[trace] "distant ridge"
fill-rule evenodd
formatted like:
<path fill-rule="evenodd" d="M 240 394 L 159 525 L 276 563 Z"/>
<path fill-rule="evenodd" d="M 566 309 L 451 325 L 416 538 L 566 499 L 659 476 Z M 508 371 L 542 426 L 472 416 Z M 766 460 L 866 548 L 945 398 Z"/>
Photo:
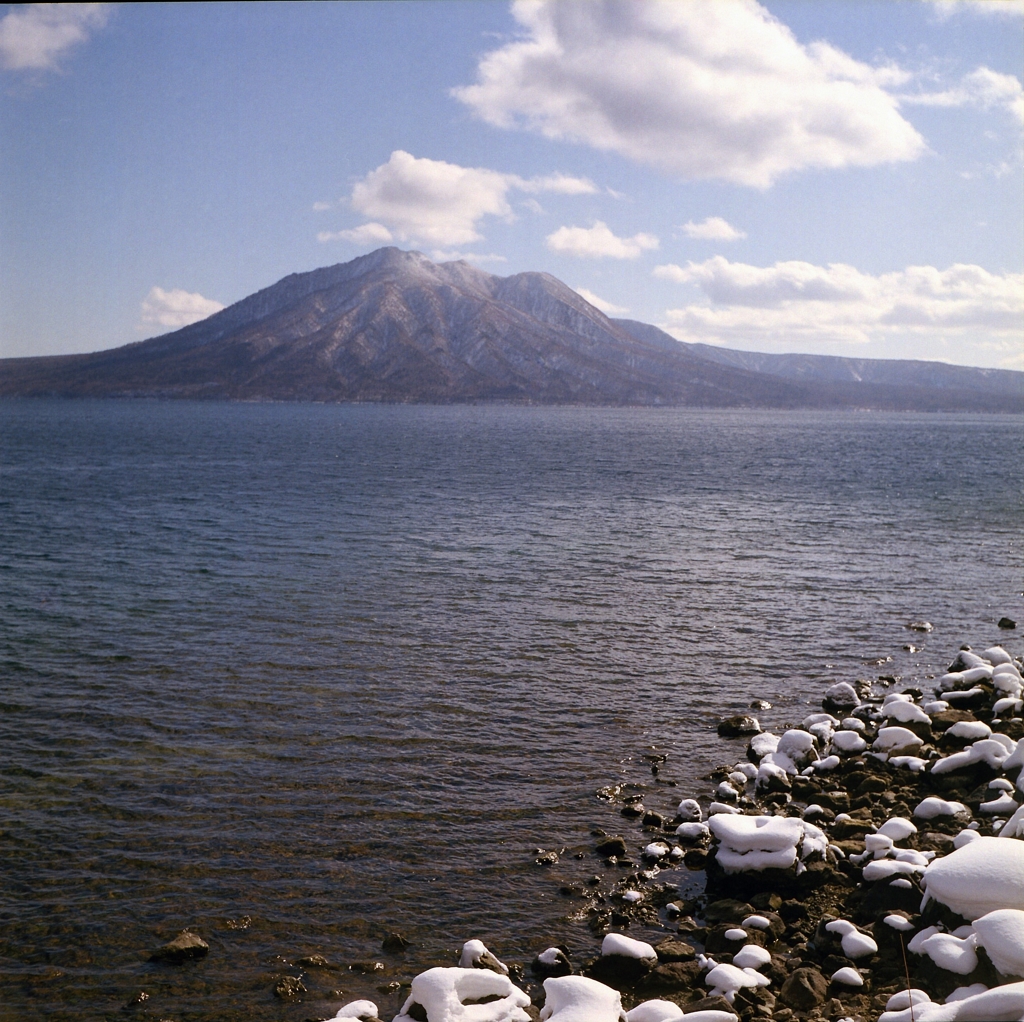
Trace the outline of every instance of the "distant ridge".
<path fill-rule="evenodd" d="M 198 323 L 155 338 L 92 354 L 0 360 L 0 397 L 146 397 L 206 399 L 454 403 L 487 401 L 557 404 L 928 410 L 1024 411 L 1024 373 L 953 366 L 933 362 L 872 360 L 802 355 L 770 355 L 680 343 L 652 325 L 609 318 L 552 275 L 536 272 L 497 277 L 461 261 L 437 264 L 419 253 L 384 248 L 342 264 L 289 276 Z"/>

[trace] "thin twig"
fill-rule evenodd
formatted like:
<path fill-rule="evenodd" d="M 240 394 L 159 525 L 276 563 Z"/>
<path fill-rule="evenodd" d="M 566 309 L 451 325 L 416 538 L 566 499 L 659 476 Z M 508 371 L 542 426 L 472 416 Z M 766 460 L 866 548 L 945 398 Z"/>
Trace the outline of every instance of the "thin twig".
<path fill-rule="evenodd" d="M 898 931 L 905 972 L 910 1012 L 911 1022 L 915 1022 L 914 1013 L 914 1001 L 906 954 L 902 932 Z"/>

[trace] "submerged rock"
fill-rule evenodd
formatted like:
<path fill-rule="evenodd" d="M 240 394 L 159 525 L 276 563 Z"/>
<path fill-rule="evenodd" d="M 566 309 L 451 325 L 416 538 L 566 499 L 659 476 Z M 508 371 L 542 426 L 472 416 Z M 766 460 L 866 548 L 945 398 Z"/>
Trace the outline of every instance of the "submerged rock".
<path fill-rule="evenodd" d="M 382 949 L 389 952 L 400 952 L 411 946 L 411 942 L 401 934 L 397 932 L 391 932 L 386 935 L 382 942 Z"/>
<path fill-rule="evenodd" d="M 278 980 L 274 988 L 274 996 L 283 1000 L 293 1000 L 298 998 L 304 993 L 306 993 L 306 988 L 300 978 L 292 976 L 285 976 Z"/>
<path fill-rule="evenodd" d="M 150 962 L 162 962 L 172 964 L 180 964 L 186 961 L 204 958 L 209 952 L 209 945 L 197 935 L 185 929 L 175 938 L 155 951 L 150 957 Z"/>

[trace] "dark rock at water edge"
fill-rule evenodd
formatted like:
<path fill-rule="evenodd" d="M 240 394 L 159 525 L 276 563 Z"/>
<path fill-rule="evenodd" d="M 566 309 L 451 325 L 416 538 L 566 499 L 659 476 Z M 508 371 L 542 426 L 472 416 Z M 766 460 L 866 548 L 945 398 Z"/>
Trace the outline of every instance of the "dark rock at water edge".
<path fill-rule="evenodd" d="M 204 958 L 209 952 L 209 945 L 197 935 L 187 930 L 183 930 L 178 936 L 155 951 L 150 957 L 150 962 L 160 962 L 172 964 L 178 964 L 191 960 Z"/>
<path fill-rule="evenodd" d="M 597 844 L 595 849 L 598 854 L 605 857 L 622 857 L 627 854 L 628 848 L 624 838 L 620 836 L 614 836 L 603 840 Z"/>
<path fill-rule="evenodd" d="M 718 724 L 717 729 L 719 736 L 732 738 L 756 734 L 761 732 L 760 724 L 756 717 L 741 714 L 724 719 Z"/>
<path fill-rule="evenodd" d="M 293 976 L 285 976 L 278 980 L 274 988 L 274 996 L 283 1000 L 294 1000 L 299 998 L 302 994 L 306 993 L 306 988 L 301 979 Z"/>
<path fill-rule="evenodd" d="M 390 932 L 384 938 L 382 942 L 382 950 L 393 953 L 401 952 L 411 946 L 411 942 L 401 934 L 397 932 Z"/>

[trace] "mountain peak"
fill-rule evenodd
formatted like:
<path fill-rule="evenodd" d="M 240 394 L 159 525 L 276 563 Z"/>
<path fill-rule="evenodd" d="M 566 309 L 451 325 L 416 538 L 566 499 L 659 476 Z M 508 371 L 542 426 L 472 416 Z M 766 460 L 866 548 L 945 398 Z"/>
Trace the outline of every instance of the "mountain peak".
<path fill-rule="evenodd" d="M 727 363 L 725 355 L 678 343 L 652 326 L 610 319 L 556 277 L 535 271 L 497 277 L 463 260 L 436 263 L 422 253 L 388 246 L 336 265 L 290 275 L 198 323 L 157 338 L 90 355 L 0 360 L 0 395 L 137 396 L 271 400 L 446 402 L 485 401 L 606 405 L 680 405 L 795 408 L 854 407 L 1019 411 L 1023 373 L 981 379 L 975 370 L 952 367 L 941 379 L 908 362 L 896 387 L 883 375 L 862 384 L 819 374 L 820 357 L 803 356 L 795 367 L 760 356 Z"/>

